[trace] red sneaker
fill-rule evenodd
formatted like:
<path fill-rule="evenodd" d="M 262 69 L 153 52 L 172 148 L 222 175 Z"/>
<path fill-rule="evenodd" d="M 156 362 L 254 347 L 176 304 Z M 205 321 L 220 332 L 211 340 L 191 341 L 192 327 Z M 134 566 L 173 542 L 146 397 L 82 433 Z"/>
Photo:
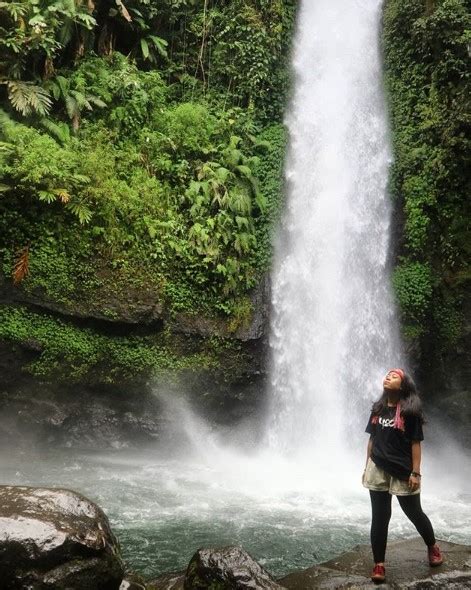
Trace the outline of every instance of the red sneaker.
<path fill-rule="evenodd" d="M 441 565 L 443 562 L 443 557 L 440 550 L 439 546 L 436 544 L 435 545 L 428 547 L 428 557 L 430 566 L 434 567 L 437 566 Z"/>
<path fill-rule="evenodd" d="M 371 580 L 376 583 L 380 583 L 385 581 L 385 568 L 383 565 L 375 564 L 373 571 L 371 575 Z"/>

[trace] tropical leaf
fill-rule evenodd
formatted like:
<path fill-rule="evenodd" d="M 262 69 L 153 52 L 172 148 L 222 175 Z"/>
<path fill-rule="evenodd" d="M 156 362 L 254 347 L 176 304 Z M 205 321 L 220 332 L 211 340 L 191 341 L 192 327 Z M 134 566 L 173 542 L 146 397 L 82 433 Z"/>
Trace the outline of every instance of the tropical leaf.
<path fill-rule="evenodd" d="M 52 101 L 49 92 L 40 86 L 27 82 L 11 80 L 7 82 L 8 94 L 9 99 L 13 107 L 18 111 L 25 116 L 29 115 L 35 112 L 42 115 L 47 115 L 52 105 Z"/>
<path fill-rule="evenodd" d="M 147 39 L 141 38 L 140 43 L 142 54 L 144 58 L 144 59 L 148 59 L 150 54 L 149 50 L 149 46 L 146 40 Z"/>
<path fill-rule="evenodd" d="M 103 101 L 103 100 L 96 96 L 91 95 L 87 97 L 90 104 L 91 103 L 100 108 L 103 108 L 107 106 L 106 102 Z"/>
<path fill-rule="evenodd" d="M 250 168 L 248 166 L 244 165 L 237 165 L 236 168 L 236 170 L 240 172 L 241 174 L 247 178 L 251 178 L 252 176 L 252 172 Z"/>
<path fill-rule="evenodd" d="M 87 97 L 81 92 L 75 90 L 71 90 L 70 92 L 70 96 L 72 96 L 75 100 L 76 101 L 78 110 L 82 110 L 85 107 L 87 107 Z"/>
<path fill-rule="evenodd" d="M 84 225 L 90 221 L 93 215 L 91 210 L 83 203 L 78 203 L 70 202 L 65 205 L 79 220 L 80 224 Z"/>
<path fill-rule="evenodd" d="M 13 2 L 0 2 L 0 8 L 5 9 L 11 16 L 15 22 L 19 21 L 27 12 L 29 7 L 28 7 L 27 3 Z"/>
<path fill-rule="evenodd" d="M 70 83 L 68 79 L 63 76 L 57 76 L 54 81 L 56 81 L 59 88 L 63 96 L 65 96 L 69 93 L 69 89 Z"/>
<path fill-rule="evenodd" d="M 39 14 L 37 14 L 30 19 L 29 18 L 28 24 L 31 26 L 39 25 L 43 26 L 47 25 L 43 15 Z"/>
<path fill-rule="evenodd" d="M 39 200 L 45 202 L 49 204 L 55 201 L 56 199 L 56 195 L 51 191 L 44 190 L 40 190 L 39 192 L 38 190 L 38 196 Z"/>
<path fill-rule="evenodd" d="M 163 57 L 167 57 L 168 53 L 167 52 L 168 42 L 162 38 L 159 37 L 154 35 L 150 35 L 149 34 L 148 39 L 150 39 L 157 50 Z"/>
<path fill-rule="evenodd" d="M 255 201 L 259 209 L 262 213 L 266 210 L 268 202 L 265 196 L 259 192 L 258 192 L 255 197 Z"/>
<path fill-rule="evenodd" d="M 246 217 L 236 216 L 236 222 L 239 229 L 241 229 L 244 227 L 248 229 L 249 227 L 249 221 Z"/>
<path fill-rule="evenodd" d="M 69 95 L 68 94 L 65 98 L 65 100 L 66 110 L 69 117 L 71 119 L 78 115 L 80 112 L 80 110 L 76 100 L 73 96 Z"/>
<path fill-rule="evenodd" d="M 69 202 L 71 197 L 67 190 L 63 188 L 58 188 L 60 189 L 55 189 L 52 191 L 56 197 L 58 197 L 61 202 L 65 204 Z"/>
<path fill-rule="evenodd" d="M 224 183 L 227 181 L 231 174 L 230 170 L 224 167 L 218 167 L 215 172 L 217 177 L 220 182 Z"/>
<path fill-rule="evenodd" d="M 96 20 L 92 15 L 85 13 L 80 13 L 76 15 L 75 20 L 78 21 L 86 27 L 86 28 L 91 30 L 97 23 L 96 24 Z"/>
<path fill-rule="evenodd" d="M 40 125 L 45 129 L 56 139 L 63 144 L 67 143 L 70 139 L 70 130 L 69 126 L 65 123 L 57 122 L 52 120 L 48 118 L 44 118 L 40 120 Z"/>

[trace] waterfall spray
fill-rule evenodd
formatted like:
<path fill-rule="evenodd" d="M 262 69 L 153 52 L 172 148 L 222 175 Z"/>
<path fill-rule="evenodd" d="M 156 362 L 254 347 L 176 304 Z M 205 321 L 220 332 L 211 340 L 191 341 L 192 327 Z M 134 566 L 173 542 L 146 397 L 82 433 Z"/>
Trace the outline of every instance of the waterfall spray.
<path fill-rule="evenodd" d="M 388 259 L 391 209 L 387 194 L 388 168 L 391 160 L 386 112 L 382 90 L 381 59 L 378 38 L 381 10 L 381 0 L 305 0 L 300 6 L 293 58 L 295 88 L 286 122 L 289 131 L 290 145 L 285 167 L 286 185 L 286 207 L 275 250 L 275 262 L 272 277 L 272 406 L 268 420 L 268 445 L 275 450 L 292 453 L 341 453 L 352 435 L 358 440 L 369 403 L 381 391 L 381 378 L 390 363 L 402 363 L 394 305 L 390 290 Z"/>

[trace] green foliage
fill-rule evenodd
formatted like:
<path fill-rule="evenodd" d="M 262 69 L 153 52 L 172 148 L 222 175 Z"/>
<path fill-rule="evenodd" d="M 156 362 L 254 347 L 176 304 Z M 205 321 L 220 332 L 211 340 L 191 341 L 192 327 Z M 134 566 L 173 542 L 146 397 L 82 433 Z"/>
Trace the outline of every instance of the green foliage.
<path fill-rule="evenodd" d="M 292 0 L 235 0 L 229 3 L 210 0 L 204 2 L 164 0 L 157 4 L 141 0 L 78 2 L 66 0 L 21 0 L 14 2 L 0 2 L 0 46 L 5 66 L 6 80 L 36 81 L 52 79 L 58 67 L 63 67 L 64 61 L 77 61 L 92 49 L 101 56 L 111 56 L 117 51 L 135 58 L 143 68 L 150 66 L 164 69 L 170 82 L 190 82 L 191 100 L 197 87 L 204 94 L 216 94 L 224 107 L 234 105 L 250 109 L 256 118 L 267 120 L 279 117 L 283 108 L 288 85 L 286 61 L 291 40 L 296 3 Z M 69 112 L 78 107 L 71 102 L 85 102 L 83 92 L 77 97 L 68 92 Z M 43 107 L 37 92 L 35 101 L 28 103 L 30 112 Z M 182 99 L 186 94 L 186 84 L 174 88 Z M 27 86 L 15 86 L 19 92 Z M 29 96 L 34 94 L 31 86 Z"/>
<path fill-rule="evenodd" d="M 0 40 L 3 92 L 0 96 L 0 227 L 1 282 L 10 282 L 20 252 L 28 252 L 28 273 L 20 273 L 19 290 L 67 313 L 94 314 L 116 320 L 117 308 L 129 310 L 152 298 L 168 318 L 180 313 L 204 317 L 232 333 L 249 325 L 253 311 L 249 294 L 267 270 L 271 255 L 271 234 L 281 199 L 281 168 L 284 156 L 284 131 L 279 123 L 288 84 L 286 61 L 294 20 L 294 1 L 237 0 L 233 3 L 189 0 L 150 2 L 139 0 L 95 0 L 91 2 L 20 0 L 0 3 Z M 95 345 L 78 337 L 79 328 L 74 328 L 81 350 L 69 350 L 82 359 L 78 373 L 99 362 Z M 50 356 L 50 367 L 59 354 L 57 349 Z M 143 365 L 136 359 L 136 372 Z"/>
<path fill-rule="evenodd" d="M 5 197 L 11 196 L 14 201 L 21 200 L 27 207 L 34 199 L 48 204 L 55 203 L 61 203 L 66 210 L 70 211 L 83 223 L 89 220 L 92 213 L 82 200 L 80 191 L 90 181 L 87 176 L 78 172 L 80 165 L 79 153 L 73 149 L 72 145 L 65 147 L 60 146 L 53 138 L 33 128 L 7 122 L 2 125 L 2 140 L 8 148 L 0 159 L 0 176 L 5 184 L 6 189 L 4 193 Z"/>
<path fill-rule="evenodd" d="M 259 157 L 254 172 L 259 181 L 260 190 L 266 200 L 266 205 L 261 216 L 261 220 L 256 231 L 257 247 L 252 251 L 253 263 L 260 274 L 268 272 L 271 262 L 273 235 L 279 222 L 283 203 L 283 167 L 287 141 L 287 135 L 286 130 L 280 122 L 266 128 L 257 139 L 256 147 Z"/>
<path fill-rule="evenodd" d="M 202 22 L 200 26 L 208 29 L 207 52 L 202 46 L 203 56 L 198 67 L 202 76 L 206 76 L 208 85 L 213 84 L 226 89 L 226 93 L 236 98 L 237 104 L 254 110 L 258 116 L 271 121 L 278 118 L 284 107 L 289 81 L 287 74 L 287 61 L 293 30 L 296 2 L 270 1 L 263 0 L 259 2 L 236 1 L 229 3 L 225 10 L 220 10 L 215 1 L 208 13 L 207 22 Z M 207 66 L 202 64 L 206 52 L 208 61 Z"/>
<path fill-rule="evenodd" d="M 53 71 L 53 61 L 72 40 L 74 34 L 79 38 L 96 25 L 95 19 L 81 3 L 65 0 L 57 0 L 50 2 L 43 0 L 19 0 L 12 2 L 0 2 L 0 52 L 2 56 L 2 73 L 0 77 L 0 83 L 7 84 L 9 98 L 13 107 L 24 115 L 28 115 L 32 113 L 47 114 L 51 106 L 50 95 L 39 83 L 43 77 L 48 77 Z"/>
<path fill-rule="evenodd" d="M 169 338 L 168 334 L 162 333 L 156 337 L 120 336 L 108 336 L 87 328 L 79 328 L 70 323 L 40 314 L 33 313 L 21 308 L 3 307 L 0 311 L 0 338 L 14 343 L 33 342 L 41 351 L 39 358 L 31 363 L 27 369 L 33 374 L 44 378 L 53 377 L 70 382 L 81 381 L 91 377 L 94 381 L 110 382 L 114 383 L 140 373 L 156 374 L 184 369 L 205 368 L 214 367 L 217 359 L 203 348 L 192 352 L 185 352 L 183 348 L 179 348 L 176 338 Z"/>
<path fill-rule="evenodd" d="M 48 115 L 52 103 L 49 94 L 46 90 L 39 86 L 29 82 L 11 80 L 7 82 L 8 96 L 13 107 L 23 115 L 25 116 L 35 112 L 42 115 Z"/>
<path fill-rule="evenodd" d="M 413 262 L 405 261 L 394 268 L 393 283 L 398 300 L 401 307 L 404 311 L 406 316 L 406 320 L 412 320 L 419 321 L 425 317 L 432 297 L 432 279 L 431 270 L 428 265 L 418 262 Z"/>
<path fill-rule="evenodd" d="M 394 280 L 406 327 L 406 335 L 430 350 L 430 342 L 434 342 L 434 351 L 440 355 L 456 343 L 463 331 L 461 306 L 469 275 L 469 176 L 467 172 L 467 156 L 470 150 L 469 117 L 469 12 L 464 0 L 432 0 L 422 3 L 411 0 L 389 0 L 385 3 L 383 41 L 387 84 L 391 109 L 395 160 L 392 171 L 391 186 L 398 208 L 402 208 L 405 214 L 400 260 Z"/>

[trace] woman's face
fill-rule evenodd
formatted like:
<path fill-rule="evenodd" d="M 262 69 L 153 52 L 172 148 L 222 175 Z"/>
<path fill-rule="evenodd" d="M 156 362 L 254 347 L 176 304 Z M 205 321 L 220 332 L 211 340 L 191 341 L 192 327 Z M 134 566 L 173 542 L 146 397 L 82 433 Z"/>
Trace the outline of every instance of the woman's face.
<path fill-rule="evenodd" d="M 388 372 L 383 381 L 383 385 L 384 389 L 391 391 L 395 391 L 400 389 L 402 380 L 399 374 L 393 371 Z"/>

